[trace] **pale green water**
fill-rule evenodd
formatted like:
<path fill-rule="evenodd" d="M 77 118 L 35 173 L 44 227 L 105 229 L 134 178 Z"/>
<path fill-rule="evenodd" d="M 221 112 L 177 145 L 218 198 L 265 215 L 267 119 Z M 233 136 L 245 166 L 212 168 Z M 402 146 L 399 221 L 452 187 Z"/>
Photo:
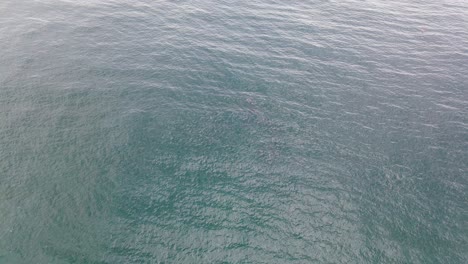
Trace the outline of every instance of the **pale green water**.
<path fill-rule="evenodd" d="M 0 6 L 0 263 L 468 263 L 468 2 L 452 0 L 416 1 L 292 1 L 258 0 L 241 1 L 58 0 L 2 0 Z"/>

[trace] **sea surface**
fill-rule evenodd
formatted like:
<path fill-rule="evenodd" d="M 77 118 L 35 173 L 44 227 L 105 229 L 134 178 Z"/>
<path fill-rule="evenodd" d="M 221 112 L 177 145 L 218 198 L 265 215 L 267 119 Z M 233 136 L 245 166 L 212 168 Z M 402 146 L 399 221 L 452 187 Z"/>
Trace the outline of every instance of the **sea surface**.
<path fill-rule="evenodd" d="M 468 263 L 468 2 L 464 0 L 304 0 L 300 1 L 258 0 L 0 0 L 0 263 L 64 264 L 69 263 L 399 263 Z"/>

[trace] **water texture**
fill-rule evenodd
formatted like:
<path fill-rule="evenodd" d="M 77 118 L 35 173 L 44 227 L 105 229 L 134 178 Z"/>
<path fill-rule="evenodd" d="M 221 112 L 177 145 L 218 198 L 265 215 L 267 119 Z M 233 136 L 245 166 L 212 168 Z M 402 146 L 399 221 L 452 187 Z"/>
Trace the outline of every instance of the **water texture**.
<path fill-rule="evenodd" d="M 0 5 L 0 263 L 468 263 L 468 2 L 461 0 L 368 1 L 190 0 L 1 0 Z"/>

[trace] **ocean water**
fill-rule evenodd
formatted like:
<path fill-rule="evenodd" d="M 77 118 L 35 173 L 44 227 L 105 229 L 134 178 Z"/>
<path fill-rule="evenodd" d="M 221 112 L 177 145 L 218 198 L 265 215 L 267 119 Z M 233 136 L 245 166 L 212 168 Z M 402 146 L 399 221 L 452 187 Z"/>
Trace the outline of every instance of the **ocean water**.
<path fill-rule="evenodd" d="M 0 263 L 456 263 L 468 263 L 468 2 L 461 0 L 372 0 L 362 1 L 196 0 L 1 0 L 0 5 Z"/>

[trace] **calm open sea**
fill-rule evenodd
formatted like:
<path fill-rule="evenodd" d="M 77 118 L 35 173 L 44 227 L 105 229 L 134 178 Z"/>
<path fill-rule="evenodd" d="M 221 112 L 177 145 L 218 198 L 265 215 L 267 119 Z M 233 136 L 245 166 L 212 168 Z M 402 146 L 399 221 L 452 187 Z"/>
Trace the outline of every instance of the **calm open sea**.
<path fill-rule="evenodd" d="M 292 1 L 270 0 L 0 0 L 0 263 L 15 263 L 282 263 L 468 263 L 468 2 L 464 0 L 313 0 Z"/>

